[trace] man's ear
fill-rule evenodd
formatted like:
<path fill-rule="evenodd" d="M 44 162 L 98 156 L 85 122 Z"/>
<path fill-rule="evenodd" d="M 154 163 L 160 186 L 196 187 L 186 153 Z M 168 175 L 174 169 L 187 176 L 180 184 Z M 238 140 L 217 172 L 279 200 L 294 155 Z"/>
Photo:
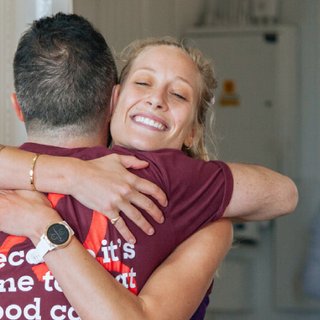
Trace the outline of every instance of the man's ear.
<path fill-rule="evenodd" d="M 16 115 L 20 121 L 24 122 L 24 117 L 22 112 L 21 107 L 17 99 L 16 93 L 12 93 L 11 96 L 11 101 L 12 107 L 16 114 Z"/>
<path fill-rule="evenodd" d="M 118 102 L 118 100 L 120 92 L 120 85 L 118 84 L 114 86 L 112 92 L 110 104 L 110 115 L 112 118 L 112 115 L 115 109 Z"/>

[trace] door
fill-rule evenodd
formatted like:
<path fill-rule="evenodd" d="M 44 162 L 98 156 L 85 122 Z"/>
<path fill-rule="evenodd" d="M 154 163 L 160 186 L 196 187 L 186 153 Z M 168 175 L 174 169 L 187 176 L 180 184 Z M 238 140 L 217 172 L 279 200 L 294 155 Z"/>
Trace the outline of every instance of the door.
<path fill-rule="evenodd" d="M 213 134 L 208 130 L 207 142 L 208 148 L 212 151 L 212 137 L 215 137 L 218 153 L 218 158 L 227 161 L 233 161 L 253 163 L 258 163 L 274 169 L 278 168 L 278 151 L 276 117 L 275 91 L 274 87 L 276 74 L 275 66 L 277 39 L 276 33 L 253 32 L 218 32 L 198 36 L 192 35 L 188 38 L 208 56 L 211 57 L 218 82 L 218 87 L 215 98 L 216 102 L 214 107 L 215 121 L 215 126 Z"/>
<path fill-rule="evenodd" d="M 248 27 L 243 30 L 232 29 L 194 30 L 187 34 L 187 38 L 212 58 L 219 83 L 215 104 L 216 124 L 215 134 L 219 137 L 218 151 L 222 160 L 258 163 L 280 171 L 294 178 L 298 177 L 299 170 L 297 158 L 299 154 L 297 129 L 299 125 L 298 64 L 297 56 L 299 44 L 295 28 L 290 26 L 280 26 L 261 30 Z M 208 315 L 207 319 L 267 320 L 272 319 L 319 319 L 320 302 L 306 296 L 302 289 L 302 275 L 307 254 L 307 241 L 310 231 L 308 227 L 312 224 L 311 217 L 314 212 L 315 202 L 310 194 L 316 194 L 319 189 L 319 184 L 309 183 L 299 184 L 300 194 L 300 204 L 295 214 L 275 220 L 273 228 L 259 229 L 260 241 L 252 246 L 239 246 L 231 250 L 227 258 L 226 280 L 221 276 L 221 290 L 218 277 L 213 299 L 213 313 Z M 240 296 L 246 298 L 233 301 Z M 254 299 L 248 300 L 251 293 Z"/>

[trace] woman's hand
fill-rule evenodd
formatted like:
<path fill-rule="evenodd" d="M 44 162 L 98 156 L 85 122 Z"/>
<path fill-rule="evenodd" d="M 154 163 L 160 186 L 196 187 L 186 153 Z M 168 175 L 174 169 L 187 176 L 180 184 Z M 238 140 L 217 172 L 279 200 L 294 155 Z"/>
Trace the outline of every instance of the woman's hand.
<path fill-rule="evenodd" d="M 155 203 L 147 195 L 151 196 L 162 206 L 167 206 L 167 201 L 166 196 L 162 190 L 152 182 L 141 178 L 129 172 L 126 168 L 130 168 L 139 169 L 147 167 L 148 163 L 131 156 L 125 156 L 113 154 L 100 158 L 92 160 L 80 162 L 80 167 L 75 168 L 78 172 L 75 178 L 70 175 L 72 195 L 79 201 L 86 206 L 102 213 L 110 219 L 118 218 L 120 210 L 148 235 L 153 234 L 154 229 L 137 208 L 143 209 L 151 215 L 155 221 L 159 223 L 163 222 L 163 216 L 161 211 Z M 114 225 L 127 241 L 134 242 L 135 238 L 126 225 L 121 217 Z"/>
<path fill-rule="evenodd" d="M 132 156 L 110 155 L 95 160 L 85 161 L 74 158 L 44 155 L 38 158 L 34 173 L 36 189 L 43 192 L 50 192 L 64 194 L 70 194 L 87 207 L 105 214 L 110 219 L 118 218 L 120 210 L 147 234 L 152 234 L 153 228 L 141 214 L 139 210 L 143 209 L 157 221 L 161 223 L 163 216 L 158 206 L 167 206 L 166 195 L 158 186 L 129 172 L 126 168 L 133 168 L 138 169 L 147 167 L 148 163 Z M 0 173 L 0 188 L 5 189 L 31 189 L 29 176 L 30 166 L 34 157 L 34 153 L 24 151 L 8 146 L 1 154 L 0 163 L 2 169 Z M 135 238 L 129 230 L 121 217 L 115 225 L 119 232 L 127 241 L 134 242 Z M 152 201 L 148 196 L 152 196 Z"/>
<path fill-rule="evenodd" d="M 0 190 L 0 230 L 9 234 L 19 236 L 24 236 L 30 238 L 36 245 L 49 223 L 62 220 L 58 213 L 52 208 L 46 196 L 38 192 L 21 190 L 17 191 L 7 190 Z"/>

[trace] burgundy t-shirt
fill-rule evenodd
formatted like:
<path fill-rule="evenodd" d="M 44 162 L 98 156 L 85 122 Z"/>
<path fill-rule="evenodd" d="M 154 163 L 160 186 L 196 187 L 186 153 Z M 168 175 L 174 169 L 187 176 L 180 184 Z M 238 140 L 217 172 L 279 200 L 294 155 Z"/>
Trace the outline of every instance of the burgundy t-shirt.
<path fill-rule="evenodd" d="M 27 143 L 22 146 L 23 149 L 39 153 L 88 159 L 97 158 L 115 152 L 119 154 L 132 155 L 149 162 L 149 166 L 142 170 L 130 170 L 138 175 L 155 183 L 167 194 L 168 206 L 162 209 L 166 221 L 162 224 L 157 224 L 148 215 L 143 213 L 155 228 L 156 232 L 154 236 L 147 236 L 131 221 L 122 215 L 137 239 L 137 244 L 128 244 L 104 215 L 87 208 L 70 196 L 55 194 L 47 194 L 53 206 L 75 231 L 75 235 L 106 269 L 121 283 L 133 293 L 138 294 L 150 275 L 179 244 L 200 228 L 221 217 L 231 198 L 233 187 L 233 181 L 230 169 L 223 162 L 215 161 L 206 162 L 189 158 L 179 150 L 167 149 L 151 152 L 135 151 L 116 146 L 111 150 L 101 147 L 70 149 Z M 26 253 L 35 246 L 28 239 L 9 235 L 0 232 L 0 319 L 38 319 L 41 315 L 41 319 L 79 319 L 63 294 L 57 282 L 48 270 L 46 264 L 31 265 L 25 260 Z M 208 297 L 205 297 L 203 302 L 192 319 L 203 319 Z M 92 188 L 88 179 L 87 188 Z"/>

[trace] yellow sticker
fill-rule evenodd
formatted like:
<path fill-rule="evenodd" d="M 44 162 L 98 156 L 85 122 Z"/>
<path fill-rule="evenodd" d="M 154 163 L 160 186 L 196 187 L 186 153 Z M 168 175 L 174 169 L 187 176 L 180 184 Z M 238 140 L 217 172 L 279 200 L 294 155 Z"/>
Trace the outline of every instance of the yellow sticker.
<path fill-rule="evenodd" d="M 224 79 L 222 92 L 220 97 L 219 102 L 221 106 L 226 107 L 232 106 L 232 107 L 241 105 L 240 104 L 240 101 L 238 93 L 236 91 L 236 86 L 234 81 L 232 80 L 225 80 Z"/>

